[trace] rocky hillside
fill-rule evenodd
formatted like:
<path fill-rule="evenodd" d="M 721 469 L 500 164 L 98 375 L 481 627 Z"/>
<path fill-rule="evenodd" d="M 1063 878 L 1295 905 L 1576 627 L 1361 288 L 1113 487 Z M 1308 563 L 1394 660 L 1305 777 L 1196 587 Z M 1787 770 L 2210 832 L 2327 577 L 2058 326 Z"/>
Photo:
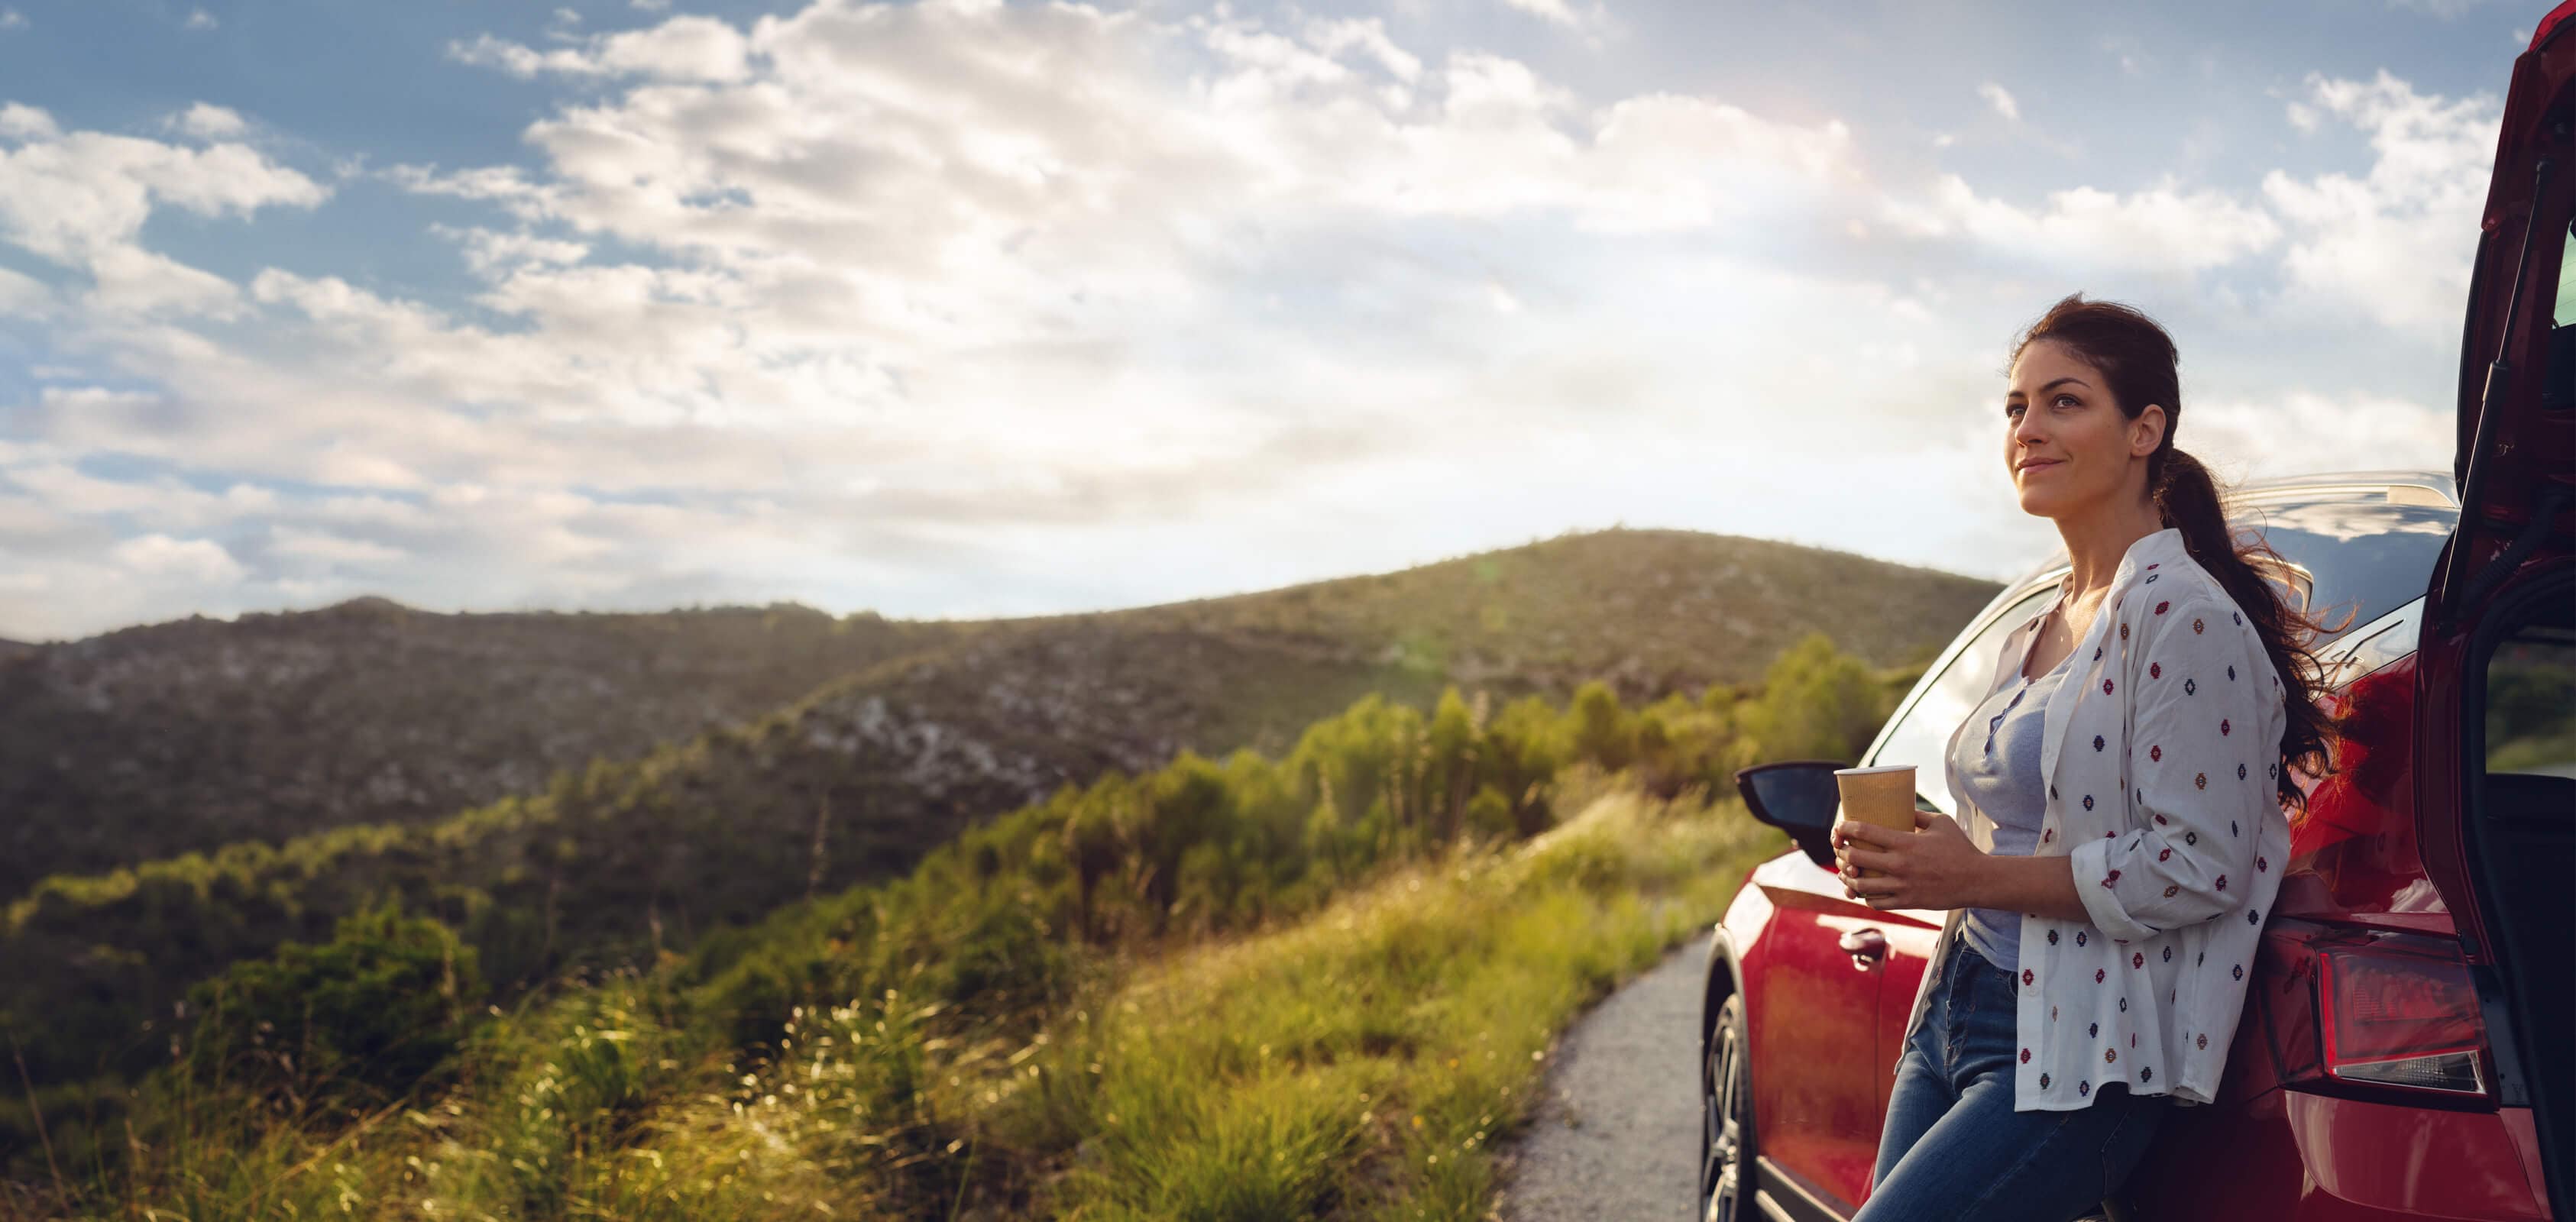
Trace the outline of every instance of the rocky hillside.
<path fill-rule="evenodd" d="M 957 625 L 833 617 L 801 607 L 734 608 L 654 614 L 434 614 L 371 598 L 310 612 L 244 615 L 234 622 L 198 619 L 132 628 L 0 660 L 0 811 L 0 894 L 15 895 L 44 873 L 86 871 L 244 840 L 273 840 L 350 823 L 417 822 L 542 786 L 552 772 L 623 758 L 778 709 L 831 679 L 968 635 Z"/>
<path fill-rule="evenodd" d="M 1561 699 L 1583 680 L 1603 678 L 1627 701 L 1756 679 L 1770 660 L 1810 629 L 1881 667 L 1923 662 L 1996 591 L 1995 583 L 1790 544 L 1695 532 L 1615 530 L 1568 536 L 1388 573 L 1112 612 L 974 622 L 838 618 L 793 605 L 652 614 L 435 614 L 371 598 L 317 611 L 152 624 L 0 660 L 0 897 L 51 873 L 80 873 L 242 841 L 270 842 L 349 824 L 416 823 L 542 787 L 547 777 L 745 722 L 814 694 L 806 709 L 901 694 L 940 724 L 970 724 L 991 743 L 1029 742 L 1040 782 L 1100 767 L 1154 768 L 1179 749 L 1283 751 L 1296 729 L 1370 691 L 1419 704 L 1445 684 Z"/>

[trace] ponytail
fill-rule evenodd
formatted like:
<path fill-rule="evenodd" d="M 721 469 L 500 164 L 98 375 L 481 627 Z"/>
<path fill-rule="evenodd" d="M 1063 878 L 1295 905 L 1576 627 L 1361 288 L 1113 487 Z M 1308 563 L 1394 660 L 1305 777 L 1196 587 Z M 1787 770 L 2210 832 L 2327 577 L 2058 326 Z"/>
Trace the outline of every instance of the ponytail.
<path fill-rule="evenodd" d="M 2316 637 L 2351 626 L 2351 610 L 2330 629 L 2290 608 L 2289 565 L 2255 533 L 2240 539 L 2230 532 L 2221 495 L 2206 465 L 2173 445 L 2170 423 L 2163 442 L 2149 461 L 2150 485 L 2162 522 L 2179 530 L 2192 559 L 2216 579 L 2255 626 L 2274 667 L 2284 677 L 2287 713 L 2280 756 L 2318 778 L 2335 772 L 2328 741 L 2342 736 L 2347 726 L 2315 703 L 2321 666 L 2312 649 Z M 2285 767 L 2278 774 L 2277 786 L 2282 802 L 2304 814 L 2305 798 Z"/>

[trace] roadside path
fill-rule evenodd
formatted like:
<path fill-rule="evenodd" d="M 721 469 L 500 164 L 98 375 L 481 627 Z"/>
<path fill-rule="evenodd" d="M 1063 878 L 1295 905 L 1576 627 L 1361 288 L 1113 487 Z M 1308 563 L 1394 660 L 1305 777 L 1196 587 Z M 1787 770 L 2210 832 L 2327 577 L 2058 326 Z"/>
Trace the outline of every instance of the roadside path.
<path fill-rule="evenodd" d="M 1695 1222 L 1700 1132 L 1696 1035 L 1709 933 L 1703 932 L 1586 1012 L 1560 1040 L 1549 1061 L 1540 1111 L 1515 1145 L 1505 1148 L 1499 1211 L 1491 1215 L 1505 1222 Z"/>

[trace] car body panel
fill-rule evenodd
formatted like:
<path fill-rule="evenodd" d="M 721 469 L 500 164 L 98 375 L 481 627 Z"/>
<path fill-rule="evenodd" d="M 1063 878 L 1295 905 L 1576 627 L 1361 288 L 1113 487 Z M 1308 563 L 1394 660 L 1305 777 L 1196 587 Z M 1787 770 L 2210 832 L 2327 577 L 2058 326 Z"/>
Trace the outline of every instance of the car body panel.
<path fill-rule="evenodd" d="M 1794 851 L 1756 867 L 1728 915 L 1737 957 L 1745 978 L 1760 983 L 1747 994 L 1747 1033 L 1757 1068 L 1752 1079 L 1760 1158 L 1799 1176 L 1838 1208 L 1856 1207 L 1875 1160 L 1883 1074 L 1877 1064 L 1855 1052 L 1877 1048 L 1877 971 L 1858 971 L 1838 943 L 1845 932 L 1879 923 L 1877 913 L 1844 897 L 1835 876 Z M 1762 1064 L 1796 1064 L 1796 1074 L 1759 1071 Z M 1749 928 L 1732 924 L 1739 916 L 1760 922 Z"/>
<path fill-rule="evenodd" d="M 1913 1001 L 1942 935 L 1941 914 L 1917 910 L 1880 913 L 1855 905 L 1875 918 L 1889 945 L 1878 969 L 1882 977 L 1878 993 L 1877 1040 L 1874 1050 L 1877 1085 L 1877 1113 L 1884 1119 L 1895 1079 L 1883 1069 L 1899 1060 Z"/>

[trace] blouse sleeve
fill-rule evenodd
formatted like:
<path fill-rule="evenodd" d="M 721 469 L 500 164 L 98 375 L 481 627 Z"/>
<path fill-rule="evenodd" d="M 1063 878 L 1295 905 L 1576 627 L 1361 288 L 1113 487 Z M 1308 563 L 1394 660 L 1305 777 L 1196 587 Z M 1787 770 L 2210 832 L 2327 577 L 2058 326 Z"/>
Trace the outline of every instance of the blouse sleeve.
<path fill-rule="evenodd" d="M 2142 940 L 2174 927 L 2222 916 L 2240 907 L 2248 891 L 2262 821 L 2278 803 L 2270 763 L 2278 754 L 2276 710 L 2284 698 L 2259 636 L 2230 602 L 2195 593 L 2180 600 L 2147 602 L 2138 618 L 2144 665 L 2132 670 L 2126 769 L 2139 826 L 2117 836 L 2077 845 L 2070 852 L 2077 890 L 2095 926 L 2118 941 Z"/>

